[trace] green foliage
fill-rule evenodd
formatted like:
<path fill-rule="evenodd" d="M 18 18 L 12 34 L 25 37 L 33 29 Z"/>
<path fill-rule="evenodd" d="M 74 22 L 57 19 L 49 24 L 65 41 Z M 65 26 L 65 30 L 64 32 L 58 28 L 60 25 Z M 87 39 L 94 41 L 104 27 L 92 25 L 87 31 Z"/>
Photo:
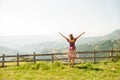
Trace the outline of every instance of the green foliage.
<path fill-rule="evenodd" d="M 96 46 L 96 50 L 110 50 L 112 47 L 114 43 L 110 40 L 105 40 L 107 41 L 103 41 Z"/>
<path fill-rule="evenodd" d="M 50 67 L 47 63 L 43 62 L 39 63 L 37 65 L 38 68 L 36 69 L 46 70 L 50 69 Z"/>
<path fill-rule="evenodd" d="M 15 69 L 19 69 L 30 70 L 47 70 L 59 68 L 60 69 L 64 68 L 63 64 L 59 62 L 50 63 L 44 62 L 39 62 L 37 63 L 27 63 L 21 66 L 16 67 Z"/>
<path fill-rule="evenodd" d="M 94 48 L 95 47 L 91 44 L 82 44 L 84 45 L 79 45 L 78 44 L 77 49 L 78 53 L 80 51 L 92 51 Z"/>
<path fill-rule="evenodd" d="M 120 41 L 119 43 L 120 39 L 116 39 L 118 40 L 107 40 L 95 42 L 88 43 L 90 44 L 77 45 L 77 50 L 80 51 L 91 51 L 95 49 L 96 50 L 111 50 L 113 48 L 115 50 L 119 50 L 120 48 Z"/>
<path fill-rule="evenodd" d="M 46 62 L 29 63 L 23 64 L 25 65 L 18 66 L 14 66 L 2 68 L 0 68 L 0 80 L 104 80 L 102 79 L 107 80 L 119 80 L 120 78 L 120 61 L 116 62 L 108 61 L 103 61 L 105 62 L 96 63 L 96 64 L 88 62 L 90 63 L 76 64 L 78 65 L 76 65 L 72 68 L 63 64 L 59 62 L 50 63 Z"/>
<path fill-rule="evenodd" d="M 61 69 L 64 68 L 63 64 L 59 62 L 55 62 L 51 64 L 52 66 L 51 67 L 52 69 L 61 68 Z"/>

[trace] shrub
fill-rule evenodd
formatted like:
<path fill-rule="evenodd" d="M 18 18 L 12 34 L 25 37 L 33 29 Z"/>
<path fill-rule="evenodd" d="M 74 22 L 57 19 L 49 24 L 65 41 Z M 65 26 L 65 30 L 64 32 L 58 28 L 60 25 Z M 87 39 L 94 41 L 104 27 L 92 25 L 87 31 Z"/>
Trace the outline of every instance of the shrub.
<path fill-rule="evenodd" d="M 58 62 L 54 62 L 53 64 L 52 62 L 51 68 L 54 69 L 59 68 L 63 69 L 64 68 L 62 63 Z"/>
<path fill-rule="evenodd" d="M 13 68 L 17 70 L 21 69 L 28 70 L 28 69 L 35 70 L 46 70 L 59 68 L 62 69 L 64 68 L 62 63 L 58 62 L 50 63 L 49 64 L 46 62 L 40 62 L 38 63 L 27 63 L 23 65 L 19 66 L 18 66 L 15 68 Z"/>
<path fill-rule="evenodd" d="M 40 63 L 39 64 L 38 62 L 37 67 L 40 67 L 38 68 L 42 70 L 46 70 L 50 69 L 49 65 L 47 63 L 43 62 Z"/>

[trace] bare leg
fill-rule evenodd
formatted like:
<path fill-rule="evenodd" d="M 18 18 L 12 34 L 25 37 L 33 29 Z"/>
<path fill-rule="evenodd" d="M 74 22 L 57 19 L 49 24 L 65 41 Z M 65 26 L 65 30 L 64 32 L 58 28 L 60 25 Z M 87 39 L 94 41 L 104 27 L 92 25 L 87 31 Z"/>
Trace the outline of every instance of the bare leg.
<path fill-rule="evenodd" d="M 68 66 L 71 66 L 71 59 L 69 57 L 69 62 Z"/>
<path fill-rule="evenodd" d="M 75 59 L 73 57 L 71 61 L 71 66 L 73 67 Z"/>
<path fill-rule="evenodd" d="M 71 60 L 71 64 L 73 68 L 74 65 L 75 58 L 74 56 Z M 73 50 L 73 54 L 76 54 L 76 50 Z"/>
<path fill-rule="evenodd" d="M 73 67 L 75 59 L 75 57 L 69 57 L 69 64 L 68 65 L 72 67 Z M 76 54 L 76 50 L 70 50 L 69 53 L 72 54 Z"/>

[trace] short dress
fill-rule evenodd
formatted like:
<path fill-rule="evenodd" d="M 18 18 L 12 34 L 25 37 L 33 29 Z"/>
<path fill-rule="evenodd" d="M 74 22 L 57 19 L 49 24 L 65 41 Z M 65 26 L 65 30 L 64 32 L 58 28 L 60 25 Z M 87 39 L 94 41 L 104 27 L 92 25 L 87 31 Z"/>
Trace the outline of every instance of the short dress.
<path fill-rule="evenodd" d="M 66 41 L 68 41 L 70 46 L 68 48 L 68 58 L 76 58 L 76 49 L 75 44 L 76 38 L 73 40 L 66 39 L 68 40 Z"/>
<path fill-rule="evenodd" d="M 76 48 L 72 47 L 68 47 L 68 58 L 76 58 Z"/>

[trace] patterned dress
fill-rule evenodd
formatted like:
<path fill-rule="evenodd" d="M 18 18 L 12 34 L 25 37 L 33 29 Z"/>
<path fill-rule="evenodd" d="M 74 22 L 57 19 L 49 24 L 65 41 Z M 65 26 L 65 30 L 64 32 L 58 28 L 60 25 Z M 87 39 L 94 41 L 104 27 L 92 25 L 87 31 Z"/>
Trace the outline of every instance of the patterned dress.
<path fill-rule="evenodd" d="M 76 50 L 75 43 L 77 38 L 76 38 L 72 40 L 67 39 L 68 43 L 69 41 L 68 53 L 68 58 L 76 58 Z"/>

